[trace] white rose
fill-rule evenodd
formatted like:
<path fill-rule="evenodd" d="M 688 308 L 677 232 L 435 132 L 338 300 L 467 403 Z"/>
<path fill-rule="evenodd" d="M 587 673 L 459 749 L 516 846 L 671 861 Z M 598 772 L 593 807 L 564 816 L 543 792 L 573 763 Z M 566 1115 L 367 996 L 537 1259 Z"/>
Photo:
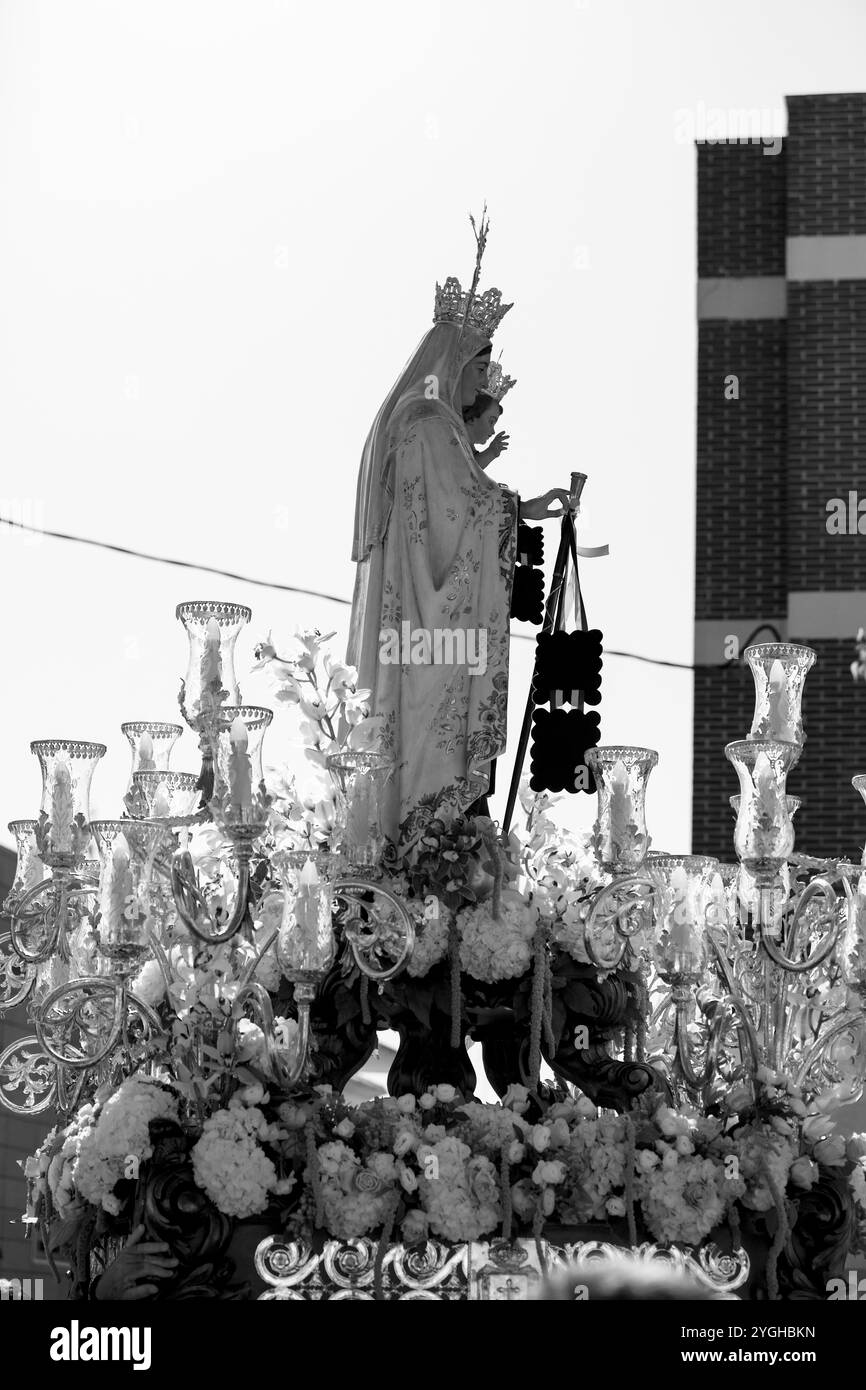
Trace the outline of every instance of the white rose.
<path fill-rule="evenodd" d="M 415 1142 L 415 1136 L 409 1131 L 404 1130 L 398 1133 L 392 1146 L 393 1152 L 397 1157 L 401 1157 L 411 1150 Z"/>
<path fill-rule="evenodd" d="M 561 1183 L 564 1179 L 566 1174 L 565 1164 L 558 1160 L 540 1161 L 536 1166 L 532 1175 L 532 1180 L 539 1186 Z"/>
<path fill-rule="evenodd" d="M 846 1142 L 844 1137 L 840 1135 L 833 1135 L 819 1141 L 814 1148 L 815 1159 L 824 1166 L 842 1166 L 846 1160 Z"/>
<path fill-rule="evenodd" d="M 550 1132 L 546 1125 L 534 1125 L 530 1133 L 530 1143 L 537 1153 L 543 1153 L 549 1146 L 551 1137 Z"/>
<path fill-rule="evenodd" d="M 806 1156 L 801 1156 L 795 1160 L 791 1167 L 789 1177 L 794 1186 L 809 1190 L 818 1176 L 818 1166 Z"/>
<path fill-rule="evenodd" d="M 405 1165 L 401 1165 L 399 1173 L 400 1181 L 402 1187 L 408 1193 L 412 1193 L 416 1191 L 418 1187 L 418 1179 L 414 1171 Z"/>
<path fill-rule="evenodd" d="M 503 1106 L 512 1109 L 521 1115 L 528 1107 L 528 1099 L 529 1093 L 527 1088 L 513 1082 L 508 1088 L 502 1102 Z"/>

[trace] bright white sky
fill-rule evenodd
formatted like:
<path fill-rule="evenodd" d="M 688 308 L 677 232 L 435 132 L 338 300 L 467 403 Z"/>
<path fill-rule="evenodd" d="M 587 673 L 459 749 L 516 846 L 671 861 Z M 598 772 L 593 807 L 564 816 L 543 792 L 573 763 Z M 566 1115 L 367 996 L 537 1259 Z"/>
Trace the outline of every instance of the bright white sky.
<path fill-rule="evenodd" d="M 381 400 L 431 319 L 434 280 L 471 274 L 474 247 L 466 215 L 487 199 L 493 223 L 484 279 L 516 302 L 496 339 L 519 385 L 506 401 L 512 448 L 493 468 L 526 496 L 588 473 L 580 540 L 611 545 L 610 558 L 583 562 L 587 612 L 611 648 L 691 661 L 694 557 L 695 149 L 683 139 L 682 108 L 765 109 L 767 134 L 784 132 L 784 94 L 861 88 L 866 9 L 844 0 L 645 4 L 645 0 L 441 0 L 306 5 L 270 0 L 5 0 L 0 10 L 0 509 L 55 529 L 347 597 L 353 581 L 350 548 L 357 466 L 364 437 Z M 0 823 L 37 812 L 40 779 L 28 740 L 56 735 L 100 739 L 110 746 L 94 780 L 93 814 L 117 815 L 129 765 L 121 720 L 174 717 L 186 645 L 174 606 L 186 598 L 240 599 L 254 608 L 253 625 L 239 646 L 245 672 L 256 638 L 306 625 L 337 628 L 344 647 L 348 609 L 50 540 L 27 541 L 0 528 L 5 663 L 0 698 L 3 762 Z M 661 752 L 647 804 L 655 845 L 679 852 L 690 846 L 691 674 L 609 657 L 604 670 L 602 741 L 645 743 Z M 529 680 L 530 643 L 513 643 L 514 736 Z M 293 727 L 282 721 L 268 733 L 265 761 L 296 760 Z M 567 802 L 565 817 L 589 825 L 595 803 L 583 796 Z M 267 686 L 259 676 L 241 681 L 246 701 L 268 703 Z M 195 742 L 187 732 L 173 766 L 196 769 Z"/>

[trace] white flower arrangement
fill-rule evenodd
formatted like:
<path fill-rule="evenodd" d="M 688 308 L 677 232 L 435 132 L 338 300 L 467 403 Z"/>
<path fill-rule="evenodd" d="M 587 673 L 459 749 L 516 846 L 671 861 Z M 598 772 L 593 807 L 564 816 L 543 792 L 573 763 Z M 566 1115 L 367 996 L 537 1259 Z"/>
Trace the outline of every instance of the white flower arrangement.
<path fill-rule="evenodd" d="M 519 892 L 509 889 L 502 892 L 499 919 L 493 917 L 490 903 L 462 909 L 457 915 L 460 938 L 460 968 L 477 980 L 489 982 L 522 976 L 528 968 L 532 955 L 532 944 L 538 922 L 538 908 L 527 902 Z"/>
<path fill-rule="evenodd" d="M 135 1075 L 126 1081 L 103 1103 L 95 1122 L 81 1135 L 74 1170 L 74 1186 L 82 1197 L 112 1214 L 119 1214 L 120 1203 L 114 1192 L 115 1184 L 130 1175 L 130 1160 L 140 1163 L 150 1157 L 153 1151 L 148 1128 L 150 1121 L 162 1118 L 178 1121 L 178 1102 L 174 1094 L 158 1083 Z"/>
<path fill-rule="evenodd" d="M 664 1151 L 663 1161 L 638 1175 L 634 1183 L 645 1222 L 655 1238 L 660 1241 L 698 1245 L 722 1221 L 731 1202 L 744 1193 L 745 1185 L 741 1180 L 727 1179 L 723 1164 L 709 1157 L 679 1153 L 676 1147 L 659 1145 Z"/>
<path fill-rule="evenodd" d="M 446 956 L 448 951 L 450 925 L 454 915 L 449 908 L 435 900 L 438 911 L 434 910 L 431 905 L 418 899 L 403 898 L 404 905 L 409 909 L 415 923 L 415 945 L 406 967 L 408 975 L 414 978 L 423 977 Z"/>
<path fill-rule="evenodd" d="M 384 1222 L 393 1208 L 394 1198 L 400 1178 L 400 1169 L 394 1155 L 390 1153 L 374 1153 L 364 1162 L 340 1139 L 323 1145 L 318 1149 L 319 1183 L 327 1229 L 337 1238 L 353 1238 L 364 1235 Z"/>
<path fill-rule="evenodd" d="M 166 997 L 166 986 L 161 967 L 156 959 L 147 959 L 138 973 L 134 978 L 131 987 L 131 992 L 144 1003 L 153 1008 L 160 1004 Z"/>
<path fill-rule="evenodd" d="M 227 1108 L 217 1111 L 205 1121 L 202 1135 L 192 1150 L 192 1162 L 196 1181 L 218 1209 L 226 1215 L 241 1219 L 263 1212 L 267 1208 L 270 1193 L 287 1194 L 294 1185 L 294 1178 L 278 1179 L 275 1166 L 260 1145 L 259 1140 L 274 1136 L 262 1112 L 255 1104 L 245 1105 L 241 1098 L 235 1097 Z M 249 1099 L 263 1099 L 263 1093 L 259 1097 L 251 1095 Z"/>
<path fill-rule="evenodd" d="M 796 1148 L 792 1139 L 772 1131 L 764 1130 L 750 1135 L 738 1144 L 738 1151 L 740 1171 L 745 1181 L 745 1191 L 740 1200 L 744 1206 L 757 1211 L 768 1211 L 774 1207 L 775 1199 L 772 1186 L 780 1193 L 784 1193 L 788 1180 L 789 1173 L 796 1156 Z"/>
<path fill-rule="evenodd" d="M 422 1204 L 432 1232 L 445 1239 L 459 1242 L 477 1240 L 495 1229 L 501 1220 L 501 1202 L 495 1167 L 485 1156 L 472 1156 L 472 1150 L 468 1145 L 453 1137 L 446 1137 L 433 1144 L 421 1144 L 417 1152 L 418 1162 L 436 1176 L 419 1176 L 419 1190 Z"/>
<path fill-rule="evenodd" d="M 579 835 L 560 829 L 548 813 L 559 798 L 546 794 L 532 794 L 527 781 L 521 788 L 521 801 L 526 814 L 526 840 L 524 860 L 535 900 L 542 915 L 551 922 L 551 942 L 565 951 L 581 964 L 590 964 L 590 959 L 585 948 L 584 929 L 593 894 L 611 878 L 601 868 L 593 851 L 589 834 Z"/>

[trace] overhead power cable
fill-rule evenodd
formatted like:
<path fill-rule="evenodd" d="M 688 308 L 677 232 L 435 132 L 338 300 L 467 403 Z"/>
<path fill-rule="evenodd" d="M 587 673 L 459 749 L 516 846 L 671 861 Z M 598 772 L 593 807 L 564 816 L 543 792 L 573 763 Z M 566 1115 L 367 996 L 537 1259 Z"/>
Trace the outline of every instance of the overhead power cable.
<path fill-rule="evenodd" d="M 218 576 L 243 584 L 306 597 L 312 597 L 343 606 L 350 606 L 351 600 L 325 592 L 244 575 L 214 566 L 175 558 L 155 555 L 113 543 L 31 525 L 24 522 L 0 516 L 0 524 L 16 530 L 85 546 L 144 561 Z M 692 671 L 714 666 L 725 667 L 737 664 L 734 660 L 694 665 L 605 647 L 605 655 L 618 657 L 673 669 Z M 772 624 L 763 624 L 741 645 L 746 646 L 763 628 L 771 628 L 777 640 L 782 640 Z M 535 641 L 535 634 L 511 633 L 516 640 Z"/>

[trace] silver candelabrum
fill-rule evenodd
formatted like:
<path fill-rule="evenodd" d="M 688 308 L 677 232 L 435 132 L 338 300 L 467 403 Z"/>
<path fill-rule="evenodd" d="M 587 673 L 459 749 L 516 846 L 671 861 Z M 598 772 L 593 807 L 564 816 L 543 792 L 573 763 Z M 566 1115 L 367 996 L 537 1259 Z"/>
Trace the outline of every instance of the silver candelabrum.
<path fill-rule="evenodd" d="M 17 1114 L 34 1114 L 53 1106 L 68 1114 L 85 1090 L 140 1067 L 165 1025 L 134 986 L 146 962 L 154 962 L 169 998 L 177 987 L 174 964 L 185 952 L 199 966 L 220 952 L 232 985 L 230 1006 L 220 1012 L 190 1013 L 190 1061 L 201 1071 L 215 1043 L 224 1057 L 237 1054 L 244 1019 L 261 1028 L 266 1066 L 276 1085 L 290 1088 L 309 1071 L 310 1006 L 336 955 L 340 935 L 361 973 L 380 983 L 402 971 L 414 947 L 414 924 L 404 905 L 386 888 L 379 864 L 384 843 L 378 807 L 392 766 L 382 754 L 347 752 L 328 761 L 337 794 L 337 820 L 329 846 L 297 845 L 276 822 L 262 772 L 262 742 L 273 712 L 243 703 L 234 668 L 236 640 L 252 613 L 240 604 L 194 601 L 176 609 L 189 639 L 189 660 L 178 701 L 186 724 L 199 736 L 200 773 L 172 771 L 168 762 L 183 726 L 153 720 L 122 724 L 133 757 L 121 818 L 90 820 L 90 782 L 105 745 L 70 739 L 43 740 L 30 745 L 40 761 L 43 789 L 39 817 L 9 823 L 18 848 L 15 880 L 3 906 L 12 926 L 0 939 L 0 1012 L 28 1002 L 35 1035 L 14 1041 L 0 1056 L 0 1103 Z M 267 960 L 293 987 L 296 1020 L 275 1016 L 270 993 L 259 977 Z M 216 837 L 209 857 L 196 868 L 190 848 L 190 832 L 209 822 Z M 254 878 L 259 926 L 252 920 Z"/>
<path fill-rule="evenodd" d="M 635 747 L 599 747 L 586 753 L 599 796 L 593 846 L 609 880 L 593 895 L 585 925 L 586 951 L 599 970 L 614 971 L 625 958 L 646 982 L 645 1055 L 679 1096 L 708 1101 L 715 1092 L 774 1073 L 784 1073 L 809 1097 L 835 1086 L 840 1100 L 855 1100 L 862 1092 L 866 1063 L 866 862 L 818 861 L 795 855 L 792 816 L 801 803 L 786 792 L 786 778 L 800 758 L 804 742 L 801 708 L 804 679 L 816 656 L 806 647 L 780 643 L 752 646 L 744 653 L 756 683 L 755 713 L 749 735 L 724 749 L 739 778 L 734 839 L 737 864 L 724 864 L 707 856 L 666 854 L 649 850 L 645 810 L 647 779 L 658 758 L 654 751 Z M 823 870 L 802 885 L 791 874 Z M 866 776 L 857 776 L 852 783 L 866 798 Z"/>

